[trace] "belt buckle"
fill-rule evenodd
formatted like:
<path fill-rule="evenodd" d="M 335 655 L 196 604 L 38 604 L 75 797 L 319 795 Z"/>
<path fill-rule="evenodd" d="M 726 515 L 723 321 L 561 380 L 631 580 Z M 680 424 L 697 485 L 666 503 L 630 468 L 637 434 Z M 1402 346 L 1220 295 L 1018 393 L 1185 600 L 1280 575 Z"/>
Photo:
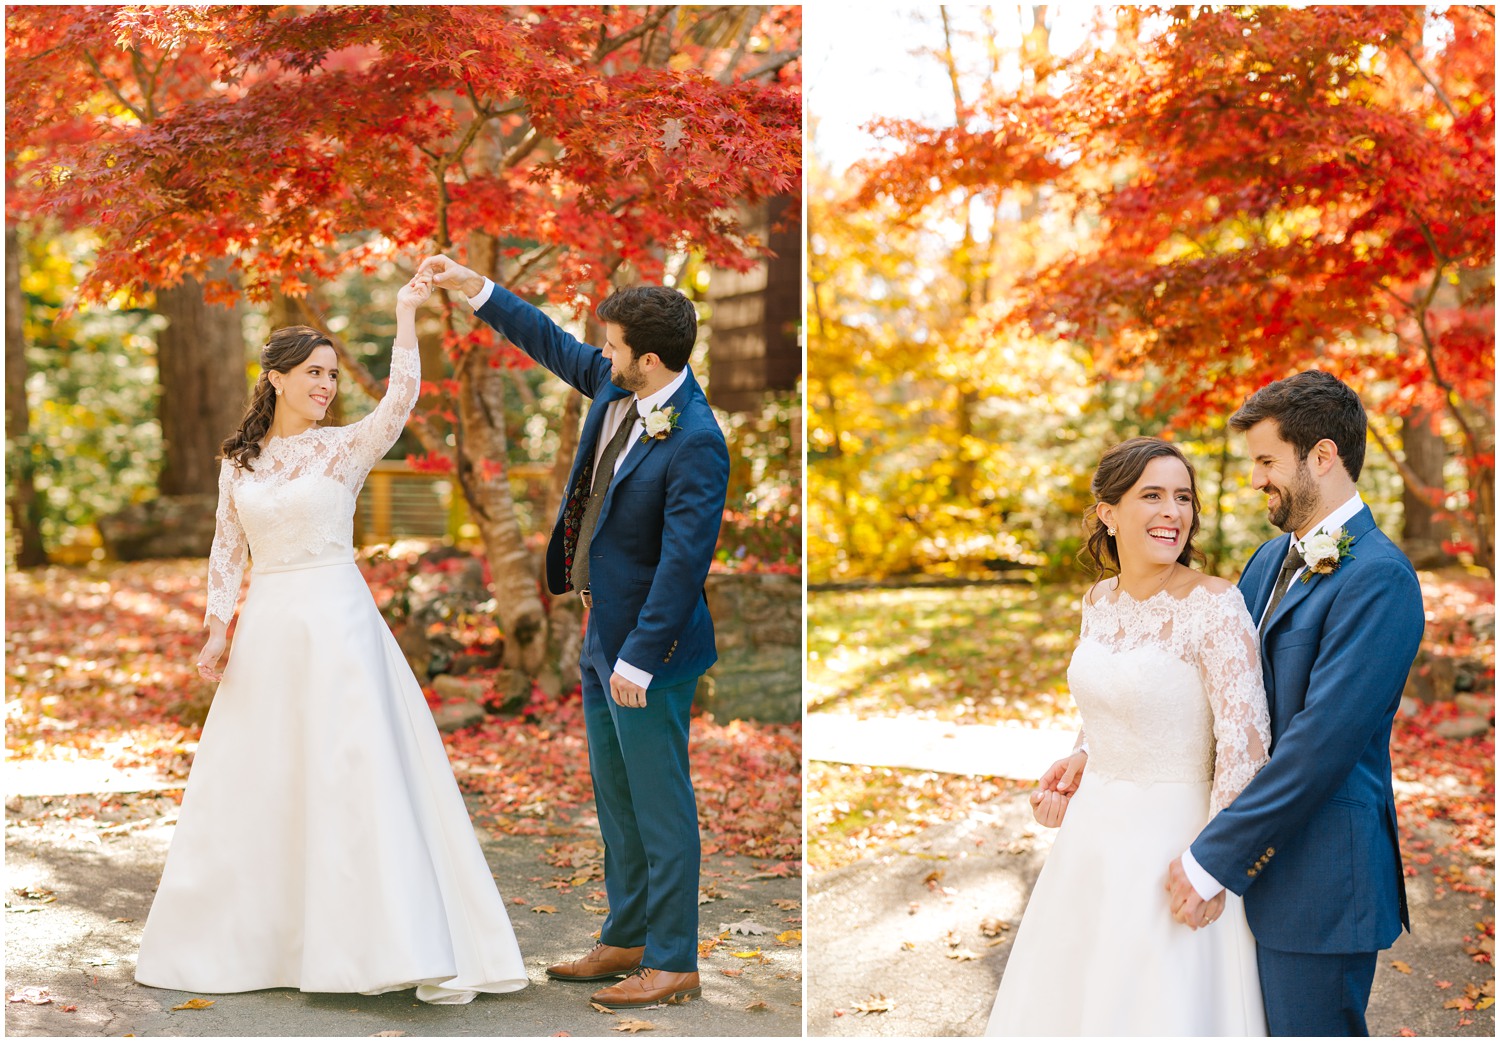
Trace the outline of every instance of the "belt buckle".
<path fill-rule="evenodd" d="M 586 586 L 578 592 L 586 610 L 591 610 L 592 606 L 592 597 L 590 588 Z"/>

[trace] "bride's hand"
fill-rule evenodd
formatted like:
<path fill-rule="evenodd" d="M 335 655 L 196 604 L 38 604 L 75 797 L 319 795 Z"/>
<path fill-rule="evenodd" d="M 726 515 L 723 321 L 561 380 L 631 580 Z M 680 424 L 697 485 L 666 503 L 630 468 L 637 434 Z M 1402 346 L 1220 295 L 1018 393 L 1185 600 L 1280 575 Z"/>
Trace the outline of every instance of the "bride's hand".
<path fill-rule="evenodd" d="M 434 288 L 433 281 L 429 275 L 418 273 L 397 292 L 397 307 L 414 311 L 431 296 Z"/>
<path fill-rule="evenodd" d="M 1088 758 L 1087 752 L 1081 749 L 1053 763 L 1041 777 L 1038 784 L 1041 789 L 1059 792 L 1065 795 L 1070 795 L 1076 791 Z"/>
<path fill-rule="evenodd" d="M 1061 825 L 1066 812 L 1070 797 L 1058 791 L 1038 787 L 1030 797 L 1032 812 L 1037 822 L 1045 827 L 1056 828 Z"/>
<path fill-rule="evenodd" d="M 223 673 L 218 668 L 218 664 L 223 655 L 226 644 L 226 638 L 222 628 L 214 627 L 197 660 L 198 673 L 203 679 L 217 683 L 223 679 Z"/>

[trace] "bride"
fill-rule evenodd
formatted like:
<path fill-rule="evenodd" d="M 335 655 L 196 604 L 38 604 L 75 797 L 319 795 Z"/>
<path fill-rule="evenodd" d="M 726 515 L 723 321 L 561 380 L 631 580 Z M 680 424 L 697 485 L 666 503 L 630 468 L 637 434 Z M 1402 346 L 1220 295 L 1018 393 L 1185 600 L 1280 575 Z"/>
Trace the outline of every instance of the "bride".
<path fill-rule="evenodd" d="M 206 621 L 211 634 L 197 662 L 204 679 L 221 681 L 205 723 L 161 881 L 144 932 L 135 974 L 141 985 L 220 994 L 274 988 L 369 994 L 412 988 L 427 1003 L 467 1003 L 479 992 L 510 993 L 528 984 L 522 957 L 422 693 L 353 560 L 352 523 L 357 494 L 370 469 L 396 441 L 418 396 L 420 372 L 414 313 L 433 291 L 429 278 L 416 277 L 398 292 L 390 383 L 384 398 L 367 417 L 346 427 L 320 427 L 337 385 L 337 358 L 329 340 L 308 326 L 278 329 L 261 353 L 262 372 L 240 429 L 224 442 Z M 217 672 L 248 549 L 254 565 L 232 652 L 223 673 Z"/>
<path fill-rule="evenodd" d="M 1091 482 L 1096 506 L 1086 519 L 1086 550 L 1100 571 L 1115 573 L 1096 584 L 1083 599 L 1081 635 L 1067 675 L 1085 725 L 1074 754 L 1048 771 L 1031 800 L 1038 822 L 1061 829 L 1026 908 L 987 1027 L 988 1035 L 1266 1035 L 1253 939 L 1238 896 L 1216 897 L 1191 930 L 1173 920 L 1166 890 L 1166 866 L 1188 846 L 1211 815 L 1229 804 L 1267 760 L 1269 720 L 1253 624 L 1236 586 L 1191 569 L 1199 507 L 1193 470 L 1177 447 L 1155 438 L 1134 438 L 1106 451 Z"/>

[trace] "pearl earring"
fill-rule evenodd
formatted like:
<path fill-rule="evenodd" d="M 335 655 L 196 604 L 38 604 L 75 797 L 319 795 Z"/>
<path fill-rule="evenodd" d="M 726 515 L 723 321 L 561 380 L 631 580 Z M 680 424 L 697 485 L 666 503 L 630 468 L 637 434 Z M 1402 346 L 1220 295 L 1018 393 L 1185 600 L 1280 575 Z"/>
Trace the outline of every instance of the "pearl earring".
<path fill-rule="evenodd" d="M 1114 537 L 1116 534 L 1116 529 L 1113 527 L 1107 527 L 1107 533 L 1110 537 Z"/>

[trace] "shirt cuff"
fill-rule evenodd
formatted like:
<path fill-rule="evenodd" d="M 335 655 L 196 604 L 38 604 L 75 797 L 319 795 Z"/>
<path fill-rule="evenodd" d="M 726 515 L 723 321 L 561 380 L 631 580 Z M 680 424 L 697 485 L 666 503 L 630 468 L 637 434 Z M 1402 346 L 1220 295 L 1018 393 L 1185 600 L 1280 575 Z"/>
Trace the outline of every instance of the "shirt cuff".
<path fill-rule="evenodd" d="M 477 311 L 488 300 L 492 294 L 494 289 L 494 283 L 487 277 L 485 277 L 482 289 L 475 296 L 467 298 L 472 308 Z"/>
<path fill-rule="evenodd" d="M 619 675 L 644 689 L 648 689 L 654 675 L 645 672 L 627 663 L 622 659 L 617 659 L 614 670 Z"/>
<path fill-rule="evenodd" d="M 1194 889 L 1202 900 L 1210 901 L 1226 888 L 1221 884 L 1197 863 L 1190 850 L 1184 852 L 1181 858 L 1181 862 L 1183 869 Z"/>

